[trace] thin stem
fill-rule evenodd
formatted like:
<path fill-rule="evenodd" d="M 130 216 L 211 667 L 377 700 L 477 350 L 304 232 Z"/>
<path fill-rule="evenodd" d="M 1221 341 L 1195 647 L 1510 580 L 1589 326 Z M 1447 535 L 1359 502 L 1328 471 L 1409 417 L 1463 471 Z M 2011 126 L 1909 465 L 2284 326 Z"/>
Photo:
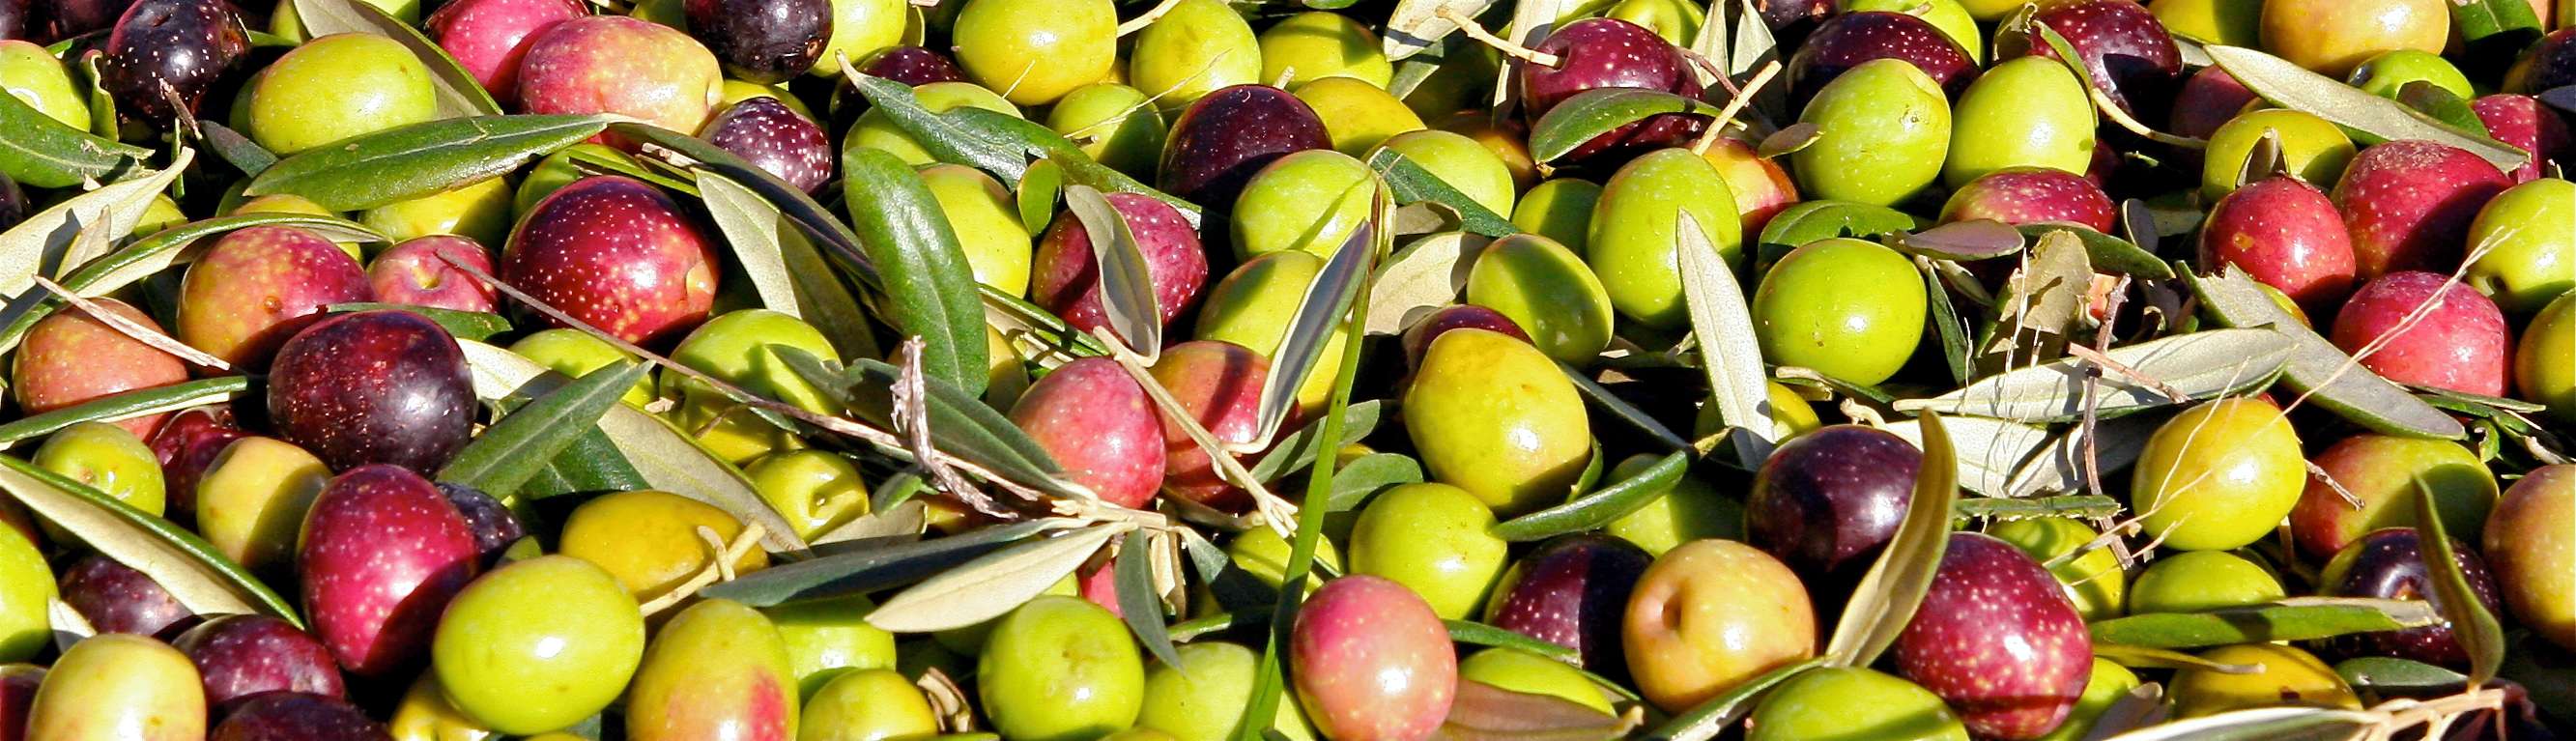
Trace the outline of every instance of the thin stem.
<path fill-rule="evenodd" d="M 1727 104 L 1717 115 L 1712 123 L 1692 146 L 1693 153 L 1704 155 L 1707 150 L 1728 126 L 1735 123 L 1735 117 L 1749 105 L 1753 99 L 1782 69 L 1781 63 L 1775 60 L 1764 65 Z"/>
<path fill-rule="evenodd" d="M 1460 32 L 1513 58 L 1549 68 L 1559 68 L 1564 60 L 1558 55 L 1535 50 L 1492 34 L 1473 19 L 1450 7 L 1442 6 L 1436 13 L 1437 17 L 1457 25 Z"/>

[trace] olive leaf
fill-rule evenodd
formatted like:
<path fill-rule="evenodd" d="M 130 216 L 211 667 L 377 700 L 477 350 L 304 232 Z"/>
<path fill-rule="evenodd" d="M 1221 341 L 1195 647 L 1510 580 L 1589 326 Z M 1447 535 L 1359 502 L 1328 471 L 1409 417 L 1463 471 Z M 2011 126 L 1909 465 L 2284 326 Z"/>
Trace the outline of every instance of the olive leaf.
<path fill-rule="evenodd" d="M 1711 741 L 1754 709 L 1755 700 L 1771 689 L 1807 671 L 1826 665 L 1825 659 L 1808 659 L 1768 671 L 1723 693 L 1705 700 L 1645 733 L 1641 738 L 1645 741 Z"/>
<path fill-rule="evenodd" d="M 2068 429 L 2014 472 L 2005 490 L 1992 496 L 2027 497 L 2050 493 L 2072 492 L 2086 490 L 2087 448 L 2094 451 L 2092 464 L 2101 472 L 2117 471 L 2134 463 L 2143 452 L 2146 442 L 2162 421 L 2154 415 L 2139 415 L 2097 421 L 2089 435 L 2081 425 Z"/>
<path fill-rule="evenodd" d="M 151 151 L 98 136 L 62 123 L 12 95 L 0 95 L 0 125 L 0 173 L 22 184 L 38 188 L 66 188 L 80 185 L 85 181 L 107 181 L 119 174 L 140 169 L 142 162 L 151 155 Z"/>
<path fill-rule="evenodd" d="M 35 276 L 49 272 L 58 277 L 80 269 L 87 260 L 74 260 L 73 245 L 85 232 L 93 232 L 92 238 L 106 244 L 123 238 L 135 228 L 155 196 L 171 185 L 193 160 L 193 150 L 182 147 L 169 167 L 144 173 L 71 198 L 35 214 L 0 233 L 0 295 L 19 297 L 12 304 L 30 300 Z"/>
<path fill-rule="evenodd" d="M 1323 361 L 1323 353 L 1344 322 L 1375 263 L 1375 259 L 1392 239 L 1384 227 L 1391 208 L 1383 188 L 1373 188 L 1372 217 L 1357 226 L 1334 252 L 1308 285 L 1277 347 L 1269 351 L 1270 365 L 1257 401 L 1256 435 L 1243 452 L 1256 452 L 1266 447 L 1296 407 L 1301 386 Z"/>
<path fill-rule="evenodd" d="M 123 392 L 43 413 L 31 415 L 0 425 L 0 448 L 47 435 L 75 424 L 94 421 L 112 422 L 181 410 L 230 399 L 248 391 L 249 383 L 245 376 L 223 376 Z"/>
<path fill-rule="evenodd" d="M 1030 488 L 1072 498 L 1089 496 L 1080 486 L 1065 479 L 1061 466 L 1039 445 L 1005 417 L 973 395 L 942 380 L 924 376 L 924 405 L 930 434 L 936 448 L 943 453 L 974 464 Z M 893 366 L 876 360 L 856 359 L 844 370 L 837 371 L 822 360 L 795 348 L 779 348 L 776 356 L 790 370 L 824 393 L 830 400 L 870 423 L 890 428 L 894 411 L 891 388 L 902 373 Z M 908 449 L 887 451 L 908 461 L 912 454 Z"/>
<path fill-rule="evenodd" d="M 1048 227 L 1054 215 L 1056 200 L 1065 187 L 1065 171 L 1054 159 L 1041 159 L 1031 163 L 1013 189 L 1016 212 L 1024 229 L 1032 239 L 1040 237 Z"/>
<path fill-rule="evenodd" d="M 1172 536 L 1161 533 L 1132 533 L 1125 538 L 1112 564 L 1115 596 L 1122 619 L 1151 655 L 1167 666 L 1182 667 L 1165 622 L 1165 606 L 1156 587 L 1153 571 L 1153 551 Z"/>
<path fill-rule="evenodd" d="M 817 558 L 779 564 L 710 586 L 699 593 L 702 597 L 731 600 L 757 607 L 875 592 L 892 587 L 913 583 L 1040 534 L 1079 527 L 1083 522 L 1067 518 L 1045 518 L 984 527 L 945 537 L 888 544 L 861 540 L 845 541 L 816 547 Z"/>
<path fill-rule="evenodd" d="M 1757 469 L 1773 448 L 1773 424 L 1763 360 L 1744 292 L 1697 219 L 1686 210 L 1676 210 L 1675 246 L 1693 335 L 1700 345 L 1701 366 L 1712 390 L 1709 403 L 1716 406 L 1738 459 L 1745 470 Z"/>
<path fill-rule="evenodd" d="M 1799 122 L 1783 128 L 1763 138 L 1756 148 L 1756 155 L 1765 159 L 1776 159 L 1802 150 L 1820 140 L 1822 133 L 1821 127 L 1813 122 Z"/>
<path fill-rule="evenodd" d="M 2512 171 L 2526 160 L 2528 153 L 2488 137 L 2456 129 L 2392 100 L 2379 97 L 2258 50 L 2222 45 L 2209 45 L 2206 49 L 2219 66 L 2253 92 L 2282 107 L 2312 114 L 2362 135 L 2364 145 L 2389 140 L 2427 140 L 2461 149 L 2481 157 L 2502 171 Z"/>
<path fill-rule="evenodd" d="M 2187 649 L 2247 643 L 2312 640 L 2359 633 L 2391 631 L 2440 624 L 2443 616 L 2428 603 L 2414 600 L 2309 597 L 2284 599 L 2272 603 L 2189 613 L 2149 613 L 2097 621 L 2088 625 L 2094 641 L 2099 643 L 2165 649 Z"/>
<path fill-rule="evenodd" d="M 886 296 L 887 318 L 902 335 L 923 337 L 926 344 L 921 360 L 926 375 L 944 380 L 972 395 L 981 393 L 987 381 L 988 350 L 979 286 L 951 227 L 926 183 L 911 167 L 890 153 L 868 147 L 848 147 L 842 153 L 843 193 L 852 224 L 862 237 L 858 245 L 878 273 L 877 289 Z"/>
<path fill-rule="evenodd" d="M 414 55 L 430 73 L 438 114 L 443 117 L 496 116 L 503 112 L 494 98 L 441 47 L 407 24 L 363 0 L 291 0 L 298 19 L 312 37 L 341 33 L 360 33 L 384 37 L 398 42 Z"/>
<path fill-rule="evenodd" d="M 1564 741 L 1607 740 L 1623 738 L 1635 723 L 1632 717 L 1613 715 L 1562 697 L 1509 690 L 1471 679 L 1460 678 L 1437 736 L 1448 739 L 1514 739 Z"/>
<path fill-rule="evenodd" d="M 572 443 L 542 465 L 536 474 L 518 488 L 517 495 L 524 499 L 537 500 L 568 494 L 632 491 L 654 487 L 608 437 L 596 427 L 577 436 Z"/>
<path fill-rule="evenodd" d="M 105 54 L 82 54 L 74 65 L 80 72 L 80 76 L 85 82 L 90 120 L 89 132 L 103 138 L 116 139 L 121 137 L 120 119 L 116 98 L 106 90 L 98 68 Z M 48 49 L 51 54 L 60 58 L 64 52 Z M 65 40 L 62 44 L 69 44 L 71 40 Z"/>
<path fill-rule="evenodd" d="M 1089 186 L 1105 192 L 1135 193 L 1152 197 L 1178 210 L 1193 227 L 1200 225 L 1200 207 L 1150 187 L 1128 175 L 1094 161 L 1072 141 L 1038 123 L 1014 115 L 967 106 L 937 114 L 923 108 L 908 85 L 857 73 L 844 65 L 845 76 L 871 105 L 885 112 L 888 119 L 939 161 L 970 166 L 990 173 L 1003 182 L 1017 183 L 1024 179 L 1032 156 L 1054 161 L 1062 171 L 1064 181 Z"/>
<path fill-rule="evenodd" d="M 892 596 L 865 617 L 866 622 L 882 630 L 897 633 L 925 633 L 965 627 L 996 618 L 1042 594 L 1049 587 L 1073 573 L 1114 536 L 1134 529 L 1131 523 L 1111 523 L 1085 527 L 1024 542 L 988 554 L 933 576 Z"/>
<path fill-rule="evenodd" d="M 2043 362 L 2063 355 L 2065 346 L 2079 329 L 2094 272 L 2079 239 L 2064 231 L 2052 231 L 2041 237 L 2019 270 L 2015 271 L 1998 297 L 1999 314 L 1980 351 L 1979 366 L 1991 372 L 2016 364 Z"/>
<path fill-rule="evenodd" d="M 1163 329 L 1156 290 L 1140 247 L 1125 218 L 1097 189 L 1075 184 L 1064 190 L 1066 205 L 1076 217 L 1089 239 L 1103 312 L 1110 329 L 1151 363 L 1161 350 Z"/>
<path fill-rule="evenodd" d="M 1426 50 L 1459 30 L 1459 25 L 1440 16 L 1443 9 L 1452 11 L 1461 17 L 1474 18 L 1495 4 L 1497 0 L 1399 0 L 1384 25 L 1381 42 L 1382 51 L 1389 61 L 1400 62 Z"/>
<path fill-rule="evenodd" d="M 762 548 L 771 552 L 793 552 L 806 548 L 791 526 L 772 508 L 740 471 L 699 444 L 694 438 L 659 417 L 623 404 L 612 404 L 595 425 L 653 487 L 716 506 L 748 524 L 756 522 L 763 527 Z M 568 380 L 509 350 L 477 341 L 459 339 L 458 344 L 464 352 L 477 397 L 486 400 L 541 394 Z"/>
<path fill-rule="evenodd" d="M 598 420 L 651 370 L 643 363 L 623 360 L 594 370 L 538 396 L 485 428 L 436 473 L 439 481 L 464 485 L 501 496 L 515 491 L 578 438 L 597 427 Z"/>
<path fill-rule="evenodd" d="M 2336 673 L 2356 690 L 2375 691 L 2391 694 L 2446 693 L 2462 688 L 2467 684 L 2468 676 L 2450 669 L 2418 661 L 2390 657 L 2366 656 L 2345 660 L 2335 665 Z"/>
<path fill-rule="evenodd" d="M 1579 663 L 1579 653 L 1573 649 L 1488 624 L 1465 620 L 1442 620 L 1448 635 L 1454 643 L 1465 645 L 1506 648 L 1522 651 L 1569 663 Z"/>
<path fill-rule="evenodd" d="M 1958 483 L 1963 488 L 1992 497 L 2009 497 L 2013 491 L 2012 477 L 2023 465 L 2037 457 L 2057 437 L 2047 429 L 2013 421 L 1961 415 L 1942 418 L 1952 435 Z M 1925 444 L 1922 420 L 1904 420 L 1885 425 L 1880 428 L 1922 448 Z"/>
<path fill-rule="evenodd" d="M 2125 511 L 2120 501 L 2107 496 L 2089 495 L 2060 495 L 2017 499 L 1996 497 L 1962 498 L 1953 505 L 1952 519 L 1955 523 L 1966 524 L 1982 520 L 1999 522 L 2048 518 L 2059 518 L 2096 520 L 2116 516 Z"/>
<path fill-rule="evenodd" d="M 505 175 L 538 158 L 598 134 L 609 125 L 606 115 L 498 115 L 437 120 L 393 128 L 295 154 L 264 170 L 244 187 L 245 196 L 284 194 L 302 196 L 332 211 L 355 211 L 438 193 L 468 183 Z"/>
<path fill-rule="evenodd" d="M 1562 504 L 1517 517 L 1494 526 L 1490 531 L 1494 536 L 1509 542 L 1535 541 L 1567 533 L 1588 531 L 1604 526 L 1641 508 L 1666 495 L 1687 473 L 1692 455 L 1687 452 L 1673 452 L 1633 475 Z"/>
<path fill-rule="evenodd" d="M 2086 415 L 2088 382 L 2094 394 L 2094 413 L 2106 417 L 2246 392 L 2267 385 L 2289 360 L 2293 347 L 2287 336 L 2265 329 L 2216 329 L 2163 338 L 2112 349 L 2102 355 L 2130 371 L 2103 368 L 2083 358 L 2064 358 L 1986 377 L 1965 387 L 1932 398 L 1899 400 L 1894 407 L 1900 411 L 1927 410 L 2024 422 L 2067 421 Z"/>
<path fill-rule="evenodd" d="M 2096 642 L 2094 646 L 2094 657 L 2125 667 L 2156 669 L 2192 669 L 2232 675 L 2264 674 L 2266 668 L 2260 664 L 2234 664 L 2221 662 L 2188 653 L 2167 649 Z"/>
<path fill-rule="evenodd" d="M 2506 643 L 2501 624 L 2479 599 L 2466 575 L 2455 545 L 2448 535 L 2433 490 L 2419 479 L 2415 483 L 2414 511 L 2426 574 L 2438 605 L 2433 608 L 2437 616 L 2449 623 L 2453 635 L 2470 660 L 2468 685 L 2473 688 L 2493 680 L 2505 658 Z"/>
<path fill-rule="evenodd" d="M 2463 132 L 2492 136 L 2490 131 L 2471 106 L 2470 102 L 2449 90 L 2427 81 L 2410 81 L 2399 88 L 2396 99 L 2405 106 Z"/>
<path fill-rule="evenodd" d="M 1558 360 L 1558 367 L 1590 406 L 1609 415 L 1672 450 L 1695 450 L 1693 443 L 1674 431 L 1645 411 L 1621 397 L 1582 370 Z"/>
<path fill-rule="evenodd" d="M 1073 141 L 1041 124 L 1011 114 L 974 107 L 960 107 L 941 115 L 964 125 L 981 129 L 1019 144 L 1029 153 L 1055 162 L 1063 169 L 1066 182 L 1087 185 L 1105 192 L 1132 193 L 1154 198 L 1172 207 L 1193 227 L 1201 226 L 1202 213 L 1199 206 L 1149 186 L 1118 170 L 1098 162 L 1082 151 Z"/>
<path fill-rule="evenodd" d="M 1530 129 L 1527 146 L 1531 157 L 1536 162 L 1550 162 L 1560 159 L 1594 138 L 1655 116 L 1671 114 L 1693 114 L 1712 118 L 1722 110 L 1706 102 L 1664 91 L 1622 87 L 1611 87 L 1584 91 L 1567 98 L 1548 110 Z"/>
<path fill-rule="evenodd" d="M 2535 36 L 2544 29 L 2542 21 L 2523 0 L 2458 0 L 2448 3 L 2453 27 L 2463 41 L 2473 44 L 2488 41 L 2493 37 L 2511 35 L 2504 41 L 2518 41 L 2525 36 Z"/>
<path fill-rule="evenodd" d="M 1740 81 L 1766 65 L 1781 60 L 1780 44 L 1754 0 L 1738 0 L 1730 42 L 1724 65 L 1730 77 Z M 1766 87 L 1756 95 L 1754 109 L 1768 119 L 1779 120 L 1789 117 L 1787 85 Z M 1704 25 L 1717 22 L 1712 16 Z"/>
<path fill-rule="evenodd" d="M 1525 47 L 1536 46 L 1551 33 L 1558 19 L 1568 17 L 1583 4 L 1576 0 L 1514 0 L 1511 18 L 1501 38 Z M 1519 100 L 1520 91 L 1513 70 L 1516 65 L 1507 59 L 1497 70 L 1491 97 L 1492 109 L 1510 114 L 1523 102 Z"/>
<path fill-rule="evenodd" d="M 1329 445 L 1321 445 L 1324 423 L 1319 419 L 1277 440 L 1268 452 L 1247 469 L 1253 477 L 1266 483 L 1276 481 L 1310 465 L 1319 450 L 1338 450 L 1343 446 L 1359 442 L 1373 432 L 1383 417 L 1383 401 L 1368 400 L 1349 404 L 1342 414 L 1339 439 Z"/>
<path fill-rule="evenodd" d="M 879 354 L 863 312 L 847 286 L 837 279 L 813 244 L 788 220 L 781 208 L 744 184 L 706 168 L 692 168 L 695 185 L 711 216 L 765 307 L 814 324 L 846 356 L 872 356 Z"/>
<path fill-rule="evenodd" d="M 206 238 L 253 226 L 293 226 L 336 241 L 382 242 L 384 237 L 359 224 L 334 216 L 281 213 L 257 213 L 213 218 L 172 227 L 133 242 L 112 253 L 89 262 L 59 281 L 64 287 L 89 298 L 108 295 L 193 257 L 186 248 Z M 34 323 L 61 307 L 61 303 L 36 300 L 42 297 L 29 293 L 0 312 L 10 317 L 5 330 L 0 330 L 0 353 L 14 348 Z"/>
<path fill-rule="evenodd" d="M 199 119 L 194 123 L 201 138 L 216 155 L 245 175 L 254 177 L 278 161 L 279 157 L 241 133 L 216 122 Z"/>
<path fill-rule="evenodd" d="M 1369 453 L 1343 464 L 1333 473 L 1327 507 L 1334 512 L 1355 511 L 1371 496 L 1391 486 L 1426 481 L 1421 463 L 1410 457 L 1394 453 Z"/>
<path fill-rule="evenodd" d="M 1938 413 L 1926 413 L 1922 418 L 1922 458 L 1907 513 L 1884 550 L 1857 584 L 1823 654 L 1829 666 L 1865 667 L 1875 662 L 1911 621 L 1940 566 L 1949 538 L 1952 506 L 1957 497 L 1957 465 L 1951 439 Z"/>
<path fill-rule="evenodd" d="M 415 314 L 431 320 L 453 336 L 461 339 L 482 340 L 511 331 L 513 327 L 506 318 L 491 312 L 470 311 L 413 305 L 376 302 L 351 302 L 325 305 L 324 310 L 329 313 L 347 313 L 377 310 L 397 310 Z"/>
<path fill-rule="evenodd" d="M 152 578 L 188 609 L 199 614 L 270 614 L 303 626 L 293 607 L 244 569 L 226 559 L 198 536 L 100 491 L 13 457 L 0 456 L 0 489 L 38 517 L 70 533 L 101 554 Z"/>
<path fill-rule="evenodd" d="M 1762 244 L 1795 247 L 1836 236 L 1871 237 L 1914 229 L 1918 226 L 1915 218 L 1900 211 L 1883 206 L 1831 200 L 1817 200 L 1798 203 L 1782 210 L 1766 223 L 1757 241 Z"/>
<path fill-rule="evenodd" d="M 1382 178 L 1396 205 L 1403 206 L 1426 202 L 1435 203 L 1458 214 L 1461 226 L 1465 231 L 1489 237 L 1501 237 L 1521 231 L 1507 216 L 1494 213 L 1443 180 L 1437 175 L 1394 149 L 1380 148 L 1367 160 L 1368 167 Z"/>
<path fill-rule="evenodd" d="M 2370 371 L 2280 308 L 2241 269 L 2229 264 L 2213 275 L 2189 273 L 2187 279 L 2207 315 L 2221 326 L 2245 328 L 2266 327 L 2289 338 L 2293 349 L 2283 370 L 2283 381 L 2306 398 L 2360 425 L 2384 433 L 2411 437 L 2463 439 L 2467 431 L 2458 421 Z"/>
<path fill-rule="evenodd" d="M 1942 276 L 1942 267 L 1926 258 L 1916 257 L 1916 263 L 1923 276 L 1929 309 L 1928 319 L 1933 325 L 1940 343 L 1940 354 L 1955 383 L 1966 384 L 1974 377 L 1974 332 L 1967 319 L 1959 310 Z"/>
<path fill-rule="evenodd" d="M 2357 731 L 2379 724 L 2381 716 L 2361 711 L 2300 707 L 2266 707 L 2226 712 L 2161 724 L 2118 735 L 2111 741 L 2304 741 L 2349 738 Z"/>
<path fill-rule="evenodd" d="M 2103 233 L 2082 225 L 2065 222 L 2041 222 L 2017 227 L 2023 235 L 2036 239 L 2043 238 L 2052 233 L 2065 233 L 2073 236 L 2081 242 L 2091 267 L 2100 272 L 2130 275 L 2145 279 L 2166 279 L 2174 277 L 2172 267 L 2150 251 L 2131 241 Z"/>
<path fill-rule="evenodd" d="M 1891 245 L 1901 251 L 1936 258 L 1966 261 L 1990 259 L 2019 253 L 2024 246 L 2023 234 L 2012 226 L 1988 218 L 1941 224 L 1917 233 L 1900 233 L 1891 240 Z"/>
<path fill-rule="evenodd" d="M 1364 325 L 1367 335 L 1390 335 L 1400 333 L 1423 314 L 1455 303 L 1464 289 L 1473 259 L 1490 241 L 1487 237 L 1465 232 L 1451 232 L 1421 237 L 1392 255 L 1371 277 Z"/>

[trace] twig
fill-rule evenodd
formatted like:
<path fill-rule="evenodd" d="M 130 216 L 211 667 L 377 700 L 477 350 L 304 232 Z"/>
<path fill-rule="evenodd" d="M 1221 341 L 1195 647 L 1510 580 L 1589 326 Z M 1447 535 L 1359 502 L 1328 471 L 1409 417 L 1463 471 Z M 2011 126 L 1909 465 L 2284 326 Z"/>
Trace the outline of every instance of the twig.
<path fill-rule="evenodd" d="M 935 666 L 929 666 L 915 682 L 928 700 L 942 730 L 952 734 L 969 733 L 974 730 L 973 713 L 962 688 L 942 670 Z"/>
<path fill-rule="evenodd" d="M 1123 38 L 1137 32 L 1154 23 L 1177 6 L 1182 0 L 1163 0 L 1154 7 L 1145 13 L 1118 25 L 1116 29 L 1116 36 Z"/>
<path fill-rule="evenodd" d="M 1165 419 L 1178 425 L 1208 456 L 1222 479 L 1246 490 L 1254 499 L 1257 510 L 1270 528 L 1284 539 L 1293 540 L 1298 507 L 1273 494 L 1255 477 L 1197 420 L 1185 414 L 1166 414 Z M 1158 409 L 1171 410 L 1183 409 L 1167 390 L 1147 372 L 1141 356 L 1104 328 L 1094 328 L 1093 333 L 1109 347 L 1118 363 L 1154 401 Z"/>
<path fill-rule="evenodd" d="M 108 310 L 96 303 L 38 274 L 31 278 L 38 286 L 62 299 L 78 310 L 123 335 L 185 361 L 205 367 L 227 372 L 235 370 L 228 362 L 177 340 L 168 335 Z"/>
<path fill-rule="evenodd" d="M 1444 5 L 1436 11 L 1435 16 L 1456 24 L 1460 31 L 1472 39 L 1496 49 L 1506 55 L 1530 63 L 1551 68 L 1561 67 L 1563 60 L 1558 55 L 1537 51 L 1492 34 L 1473 19 L 1450 7 Z"/>
<path fill-rule="evenodd" d="M 2305 463 L 2309 475 L 2323 482 L 2341 498 L 2352 510 L 2359 511 L 2365 507 L 2364 501 L 2344 486 L 2328 472 L 2315 462 L 2309 461 Z"/>
<path fill-rule="evenodd" d="M 891 421 L 896 432 L 904 436 L 908 448 L 934 485 L 978 511 L 991 516 L 1008 519 L 1015 514 L 969 483 L 942 460 L 931 440 L 923 374 L 919 363 L 926 342 L 918 335 L 905 339 L 898 352 L 898 376 L 890 388 L 892 406 Z"/>
<path fill-rule="evenodd" d="M 668 592 L 639 606 L 639 610 L 646 616 L 655 615 L 684 601 L 707 586 L 734 579 L 733 562 L 745 557 L 767 533 L 764 526 L 755 521 L 745 523 L 743 529 L 730 544 L 726 542 L 710 528 L 700 525 L 694 530 L 708 546 L 714 558 L 712 563 L 702 568 L 689 579 Z"/>
<path fill-rule="evenodd" d="M 1757 72 L 1717 115 L 1711 124 L 1692 146 L 1693 153 L 1703 155 L 1706 151 L 1729 125 L 1735 123 L 1735 117 L 1749 105 L 1753 99 L 1782 69 L 1781 63 L 1775 60 L 1768 63 Z"/>

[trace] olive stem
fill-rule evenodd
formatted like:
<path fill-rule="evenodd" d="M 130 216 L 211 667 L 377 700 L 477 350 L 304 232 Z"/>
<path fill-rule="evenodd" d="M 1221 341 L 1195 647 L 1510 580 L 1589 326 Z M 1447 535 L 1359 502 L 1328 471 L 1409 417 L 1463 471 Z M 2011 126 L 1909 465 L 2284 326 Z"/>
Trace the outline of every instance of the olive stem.
<path fill-rule="evenodd" d="M 2138 135 L 2157 142 L 2193 150 L 2204 150 L 2208 144 L 2206 140 L 2160 132 L 2136 120 L 2098 88 L 2086 84 L 2088 94 L 2097 109 L 2116 124 Z"/>
<path fill-rule="evenodd" d="M 1177 6 L 1183 0 L 1162 0 L 1157 5 L 1141 15 L 1118 25 L 1116 29 L 1116 37 L 1126 37 L 1154 23 Z"/>
<path fill-rule="evenodd" d="M 1538 51 L 1492 34 L 1479 23 L 1453 8 L 1444 5 L 1436 11 L 1436 16 L 1456 24 L 1461 32 L 1473 39 L 1516 59 L 1550 68 L 1559 68 L 1564 60 L 1558 55 Z"/>
<path fill-rule="evenodd" d="M 1782 69 L 1781 63 L 1775 60 L 1766 64 L 1737 92 L 1717 115 L 1711 124 L 1694 143 L 1691 149 L 1694 154 L 1703 155 L 1728 126 L 1735 123 L 1735 117 L 1749 105 L 1753 99 Z"/>
<path fill-rule="evenodd" d="M 217 370 L 229 372 L 235 370 L 229 363 L 125 317 L 103 309 L 100 305 L 38 274 L 31 277 L 37 285 L 61 298 L 78 310 L 112 329 L 137 341 L 188 362 Z"/>
<path fill-rule="evenodd" d="M 706 541 L 714 557 L 714 562 L 701 569 L 689 579 L 668 592 L 638 607 L 642 615 L 651 616 L 677 605 L 707 586 L 734 578 L 732 563 L 746 555 L 766 533 L 766 528 L 757 521 L 744 523 L 744 528 L 731 543 L 724 542 L 711 528 L 703 526 L 696 527 L 697 534 Z"/>

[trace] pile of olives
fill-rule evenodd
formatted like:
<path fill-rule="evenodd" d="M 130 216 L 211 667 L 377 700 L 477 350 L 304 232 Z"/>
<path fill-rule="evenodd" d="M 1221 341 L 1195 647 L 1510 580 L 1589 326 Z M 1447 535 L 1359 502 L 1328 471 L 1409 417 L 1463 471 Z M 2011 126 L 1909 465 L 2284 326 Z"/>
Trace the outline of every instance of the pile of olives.
<path fill-rule="evenodd" d="M 2568 0 L 269 0 L 0 0 L 0 741 L 711 741 L 1233 741 L 2367 738 L 2544 739 L 2576 734 L 2576 93 L 2576 3 Z"/>

